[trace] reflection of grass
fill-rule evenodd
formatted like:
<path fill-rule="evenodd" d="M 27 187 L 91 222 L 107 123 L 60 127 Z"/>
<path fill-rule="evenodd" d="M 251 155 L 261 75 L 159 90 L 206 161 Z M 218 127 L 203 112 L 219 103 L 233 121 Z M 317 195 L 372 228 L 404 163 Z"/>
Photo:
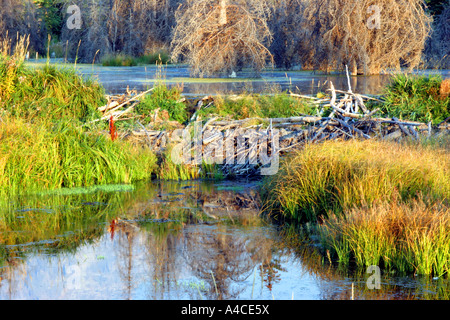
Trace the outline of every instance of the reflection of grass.
<path fill-rule="evenodd" d="M 314 276 L 323 287 L 324 299 L 343 300 L 350 300 L 351 284 L 350 282 L 337 293 L 335 289 L 335 283 L 342 283 L 342 279 L 354 279 L 355 299 L 383 299 L 383 300 L 396 298 L 401 299 L 421 299 L 432 300 L 441 299 L 448 300 L 450 293 L 449 289 L 450 283 L 446 278 L 433 279 L 428 276 L 421 277 L 417 276 L 409 278 L 402 277 L 397 279 L 398 274 L 395 274 L 392 269 L 388 270 L 382 269 L 382 282 L 381 289 L 377 290 L 369 290 L 366 282 L 371 274 L 366 272 L 366 268 L 353 268 L 353 265 L 343 264 L 330 264 L 325 251 L 329 249 L 333 257 L 337 259 L 335 255 L 334 248 L 318 246 L 311 237 L 312 234 L 317 235 L 317 228 L 323 227 L 309 224 L 301 225 L 286 224 L 279 228 L 279 238 L 276 244 L 283 248 L 290 248 L 301 262 L 302 267 L 304 271 Z M 340 220 L 335 223 L 330 223 L 330 227 L 341 228 L 342 224 L 347 224 L 345 220 Z M 334 241 L 331 235 L 326 239 Z"/>
<path fill-rule="evenodd" d="M 101 203 L 105 205 L 97 206 L 86 204 L 86 198 L 84 194 L 75 194 L 19 197 L 14 199 L 14 204 L 2 202 L 0 209 L 0 260 L 6 260 L 18 256 L 24 256 L 28 252 L 36 248 L 41 248 L 51 252 L 73 251 L 83 243 L 93 240 L 103 235 L 104 231 L 103 223 L 110 217 L 116 216 L 122 207 L 128 200 L 130 196 L 126 193 L 98 192 L 89 196 L 89 200 L 93 203 Z M 7 250 L 5 246 L 10 246 Z"/>
<path fill-rule="evenodd" d="M 38 195 L 69 195 L 86 194 L 90 194 L 98 192 L 125 192 L 134 190 L 134 185 L 125 185 L 98 185 L 89 187 L 69 188 L 63 188 L 54 190 L 50 190 L 39 192 Z"/>

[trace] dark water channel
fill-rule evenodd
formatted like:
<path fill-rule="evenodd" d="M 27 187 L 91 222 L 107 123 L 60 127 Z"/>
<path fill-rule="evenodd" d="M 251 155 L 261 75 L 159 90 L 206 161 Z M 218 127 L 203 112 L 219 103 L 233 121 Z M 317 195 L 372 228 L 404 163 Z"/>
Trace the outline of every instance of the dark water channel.
<path fill-rule="evenodd" d="M 382 274 L 381 289 L 370 289 L 367 284 L 370 274 L 350 274 L 329 265 L 311 248 L 303 244 L 296 233 L 278 227 L 260 216 L 257 188 L 258 182 L 189 182 L 183 183 L 153 182 L 127 186 L 109 186 L 101 188 L 64 190 L 60 193 L 22 197 L 2 205 L 0 216 L 0 299 L 144 299 L 173 300 L 199 299 L 329 300 L 352 299 L 352 283 L 354 299 L 448 299 L 450 288 L 448 280 L 394 276 Z"/>

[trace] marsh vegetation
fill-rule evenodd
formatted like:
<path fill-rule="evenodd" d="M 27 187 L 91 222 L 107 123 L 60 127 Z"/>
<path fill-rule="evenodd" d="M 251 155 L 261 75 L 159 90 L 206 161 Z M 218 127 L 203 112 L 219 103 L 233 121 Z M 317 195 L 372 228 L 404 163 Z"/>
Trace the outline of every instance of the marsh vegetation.
<path fill-rule="evenodd" d="M 111 263 L 110 251 L 119 263 L 110 274 L 122 276 L 125 291 L 109 285 L 115 297 L 141 297 L 133 288 L 145 277 L 153 298 L 169 299 L 179 297 L 221 299 L 253 297 L 260 281 L 259 298 L 286 298 L 286 292 L 301 294 L 293 284 L 299 272 L 306 269 L 310 277 L 300 279 L 321 292 L 313 298 L 349 298 L 349 285 L 357 284 L 357 295 L 362 298 L 398 297 L 388 282 L 396 277 L 421 277 L 412 290 L 400 285 L 400 298 L 449 298 L 448 277 L 450 266 L 450 176 L 449 147 L 450 93 L 448 81 L 436 70 L 435 74 L 387 73 L 389 81 L 378 87 L 380 94 L 357 95 L 350 86 L 361 77 L 339 74 L 346 69 L 351 74 L 375 74 L 396 68 L 447 67 L 449 3 L 413 0 L 391 3 L 381 26 L 392 31 L 389 37 L 378 29 L 363 30 L 357 26 L 366 24 L 368 1 L 349 1 L 339 7 L 339 1 L 325 1 L 326 6 L 313 1 L 206 0 L 196 1 L 82 1 L 80 7 L 86 12 L 83 31 L 63 28 L 62 14 L 70 2 L 25 1 L 23 7 L 10 0 L 0 14 L 0 248 L 0 296 L 14 291 L 14 276 L 21 275 L 18 265 L 27 270 L 27 259 L 43 264 L 40 253 L 57 256 L 57 262 L 73 266 L 99 244 L 105 246 L 95 258 L 95 272 L 103 259 Z M 177 142 L 170 135 L 176 129 L 192 128 L 193 122 L 224 132 L 228 128 L 256 129 L 269 136 L 278 125 L 287 141 L 302 134 L 310 142 L 285 146 L 278 173 L 261 179 L 248 172 L 242 187 L 237 180 L 243 177 L 225 170 L 223 165 L 204 162 L 193 164 L 174 164 L 172 151 Z M 135 72 L 138 66 L 146 72 L 139 81 L 149 86 L 141 93 L 127 82 L 120 94 L 107 93 L 103 84 L 85 71 L 106 68 Z M 344 85 L 336 89 L 327 77 L 305 93 L 295 86 L 284 69 L 299 68 L 334 74 Z M 186 92 L 184 81 L 204 85 L 207 81 L 243 84 L 240 92 L 211 92 L 200 97 Z M 365 288 L 365 270 L 372 265 L 382 267 L 386 291 L 368 292 Z M 284 76 L 286 90 L 255 77 L 274 64 Z M 132 279 L 133 263 L 147 261 L 151 276 Z M 178 79 L 166 82 L 165 71 L 180 72 L 175 62 L 187 63 Z M 383 134 L 374 117 L 398 126 Z M 259 81 L 266 90 L 256 93 L 246 89 L 250 81 Z M 46 62 L 28 63 L 30 52 L 46 56 Z M 26 36 L 25 22 L 41 31 Z M 53 65 L 51 55 L 65 62 Z M 148 67 L 154 74 L 151 82 L 147 80 Z M 58 285 L 51 294 L 62 294 Z M 350 277 L 351 283 L 342 284 L 344 277 Z M 274 292 L 280 282 L 283 293 Z M 368 109 L 361 115 L 354 108 Z M 151 24 L 153 33 L 145 32 Z M 181 267 L 180 260 L 190 268 Z"/>

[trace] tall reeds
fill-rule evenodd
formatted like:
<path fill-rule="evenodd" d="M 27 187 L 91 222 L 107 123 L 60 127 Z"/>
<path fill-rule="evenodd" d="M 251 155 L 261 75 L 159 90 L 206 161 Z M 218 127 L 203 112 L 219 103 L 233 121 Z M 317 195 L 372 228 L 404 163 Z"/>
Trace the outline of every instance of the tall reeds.
<path fill-rule="evenodd" d="M 266 200 L 266 206 L 275 214 L 279 214 L 283 217 L 301 222 L 315 221 L 319 218 L 328 216 L 328 212 L 340 213 L 355 206 L 367 204 L 371 205 L 375 201 L 390 200 L 397 191 L 402 201 L 406 201 L 422 193 L 434 199 L 448 199 L 450 195 L 450 161 L 447 151 L 425 147 L 404 145 L 379 141 L 332 141 L 317 145 L 309 145 L 293 156 L 285 158 L 278 174 L 266 179 L 262 192 Z"/>
<path fill-rule="evenodd" d="M 429 204 L 426 199 L 419 198 L 407 203 L 396 201 L 378 203 L 371 207 L 367 206 L 352 209 L 345 213 L 345 219 L 340 219 L 335 215 L 318 228 L 322 243 L 342 265 L 349 266 L 352 261 L 357 267 L 379 266 L 402 273 L 411 273 L 423 275 L 432 275 L 440 277 L 450 271 L 450 208 L 441 202 Z"/>
<path fill-rule="evenodd" d="M 156 164 L 156 158 L 151 151 L 135 148 L 128 144 L 117 141 L 112 142 L 108 137 L 99 134 L 83 132 L 80 128 L 68 122 L 62 122 L 52 125 L 39 123 L 35 124 L 28 123 L 21 119 L 4 119 L 0 129 L 0 194 L 7 195 L 32 192 L 37 190 L 121 183 L 129 183 L 139 180 L 150 179 Z"/>
<path fill-rule="evenodd" d="M 405 144 L 377 141 L 353 141 L 328 142 L 318 145 L 310 145 L 297 154 L 285 159 L 278 174 L 265 180 L 262 190 L 262 196 L 267 211 L 277 218 L 303 223 L 308 222 L 314 225 L 311 232 L 320 238 L 324 255 L 344 266 L 354 265 L 361 268 L 375 265 L 402 273 L 411 273 L 440 276 L 448 273 L 450 266 L 450 160 L 448 150 L 431 145 Z"/>

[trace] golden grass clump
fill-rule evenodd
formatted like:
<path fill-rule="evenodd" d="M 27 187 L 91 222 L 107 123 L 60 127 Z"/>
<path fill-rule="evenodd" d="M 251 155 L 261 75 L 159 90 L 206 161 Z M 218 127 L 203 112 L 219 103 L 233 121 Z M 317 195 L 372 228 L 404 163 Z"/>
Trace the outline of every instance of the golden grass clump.
<path fill-rule="evenodd" d="M 303 150 L 294 155 L 284 159 L 278 174 L 265 180 L 262 195 L 265 199 L 266 207 L 274 215 L 302 222 L 313 221 L 327 216 L 330 211 L 339 214 L 355 206 L 370 205 L 377 201 L 390 201 L 397 192 L 402 201 L 407 201 L 421 193 L 435 200 L 450 198 L 450 158 L 447 150 L 417 145 L 404 145 L 380 141 L 360 141 L 352 140 L 347 142 L 339 141 L 331 141 L 318 145 L 309 145 Z"/>
<path fill-rule="evenodd" d="M 450 267 L 450 160 L 447 142 L 431 140 L 427 142 L 399 143 L 380 141 L 331 141 L 318 145 L 309 145 L 296 154 L 284 159 L 278 174 L 265 180 L 261 194 L 266 210 L 276 218 L 306 223 L 321 242 L 321 253 L 331 261 L 337 261 L 340 265 L 361 267 L 380 266 L 394 272 L 441 276 L 448 274 Z"/>
<path fill-rule="evenodd" d="M 380 202 L 371 207 L 367 206 L 350 209 L 345 214 L 345 220 L 334 215 L 319 227 L 319 233 L 325 248 L 331 251 L 340 263 L 347 265 L 352 261 L 359 267 L 380 266 L 403 273 L 412 273 L 424 275 L 434 275 L 440 277 L 449 272 L 450 268 L 450 207 L 441 202 L 429 203 L 427 199 L 420 198 L 405 204 L 399 201 Z"/>

